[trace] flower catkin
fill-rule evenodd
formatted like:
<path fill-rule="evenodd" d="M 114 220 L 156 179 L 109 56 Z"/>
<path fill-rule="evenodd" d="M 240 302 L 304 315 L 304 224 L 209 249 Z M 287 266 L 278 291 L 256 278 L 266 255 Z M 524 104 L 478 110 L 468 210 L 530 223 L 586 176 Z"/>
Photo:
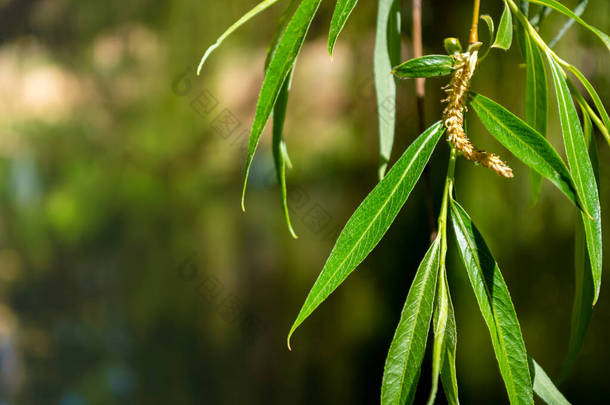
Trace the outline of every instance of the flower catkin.
<path fill-rule="evenodd" d="M 514 177 L 512 169 L 495 154 L 486 152 L 478 149 L 471 143 L 464 130 L 464 113 L 471 79 L 476 65 L 478 52 L 457 53 L 454 54 L 455 62 L 455 66 L 452 78 L 449 84 L 443 88 L 447 94 L 447 98 L 443 100 L 446 104 L 443 114 L 443 121 L 448 133 L 448 139 L 456 150 L 460 152 L 467 159 L 475 162 L 494 171 L 499 175 L 505 177 L 510 178 Z"/>

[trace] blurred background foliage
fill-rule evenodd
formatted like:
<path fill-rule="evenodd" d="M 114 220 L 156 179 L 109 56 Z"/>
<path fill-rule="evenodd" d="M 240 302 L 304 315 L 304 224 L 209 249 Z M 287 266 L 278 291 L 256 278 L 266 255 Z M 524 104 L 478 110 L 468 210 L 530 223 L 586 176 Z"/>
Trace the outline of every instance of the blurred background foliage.
<path fill-rule="evenodd" d="M 155 1 L 0 0 L 0 403 L 7 404 L 373 404 L 377 404 L 385 356 L 414 272 L 427 247 L 429 237 L 424 190 L 420 183 L 380 246 L 294 336 L 292 353 L 284 346 L 287 331 L 330 250 L 340 228 L 375 183 L 377 156 L 377 121 L 372 79 L 372 56 L 376 2 L 360 1 L 341 38 L 331 63 L 325 48 L 333 1 L 325 1 L 311 29 L 297 67 L 288 112 L 286 138 L 295 168 L 288 173 L 290 203 L 299 240 L 291 240 L 283 222 L 267 131 L 254 164 L 244 215 L 239 209 L 244 149 L 260 86 L 266 47 L 284 5 L 279 5 L 238 32 L 209 61 L 199 79 L 193 73 L 203 51 L 229 25 L 257 2 L 253 0 Z M 456 193 L 486 236 L 511 290 L 529 352 L 555 377 L 567 348 L 573 283 L 573 233 L 577 212 L 556 190 L 546 184 L 538 206 L 529 206 L 527 169 L 490 137 L 477 121 L 471 120 L 474 142 L 505 157 L 515 168 L 517 179 L 507 181 L 461 160 L 458 165 Z M 449 271 L 458 324 L 458 370 L 462 401 L 466 404 L 507 402 L 486 330 L 462 268 L 451 251 Z M 561 389 L 576 404 L 608 403 L 610 299 L 606 288 L 602 293 L 577 367 Z M 473 89 L 499 101 L 522 117 L 525 75 L 518 49 L 507 52 L 493 51 L 474 77 Z M 452 35 L 466 39 L 471 4 L 467 0 L 424 0 L 424 52 L 442 53 L 442 38 Z M 610 94 L 610 57 L 598 40 L 575 26 L 558 45 L 558 53 L 584 71 L 602 95 Z M 413 81 L 400 82 L 398 129 L 394 160 L 417 135 Z M 430 164 L 433 197 L 438 210 L 448 148 L 441 142 Z M 440 117 L 443 79 L 427 81 L 426 119 L 430 125 Z M 610 30 L 610 2 L 592 0 L 584 19 L 606 31 Z M 602 208 L 610 208 L 610 152 L 600 141 Z M 404 1 L 404 59 L 411 57 L 409 1 Z M 566 19 L 553 15 L 544 23 L 541 34 L 550 39 Z M 557 115 L 553 104 L 549 138 L 562 151 Z M 424 361 L 418 399 L 426 397 L 429 384 L 429 360 Z M 483 1 L 483 12 L 499 18 L 502 2 Z"/>

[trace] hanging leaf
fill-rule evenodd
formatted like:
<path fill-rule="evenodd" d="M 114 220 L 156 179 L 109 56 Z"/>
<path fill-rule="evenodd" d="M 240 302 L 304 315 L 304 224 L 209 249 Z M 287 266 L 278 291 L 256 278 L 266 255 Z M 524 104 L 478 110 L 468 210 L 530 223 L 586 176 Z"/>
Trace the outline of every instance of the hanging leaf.
<path fill-rule="evenodd" d="M 563 395 L 556 387 L 541 366 L 530 356 L 528 359 L 533 382 L 533 390 L 546 404 L 551 405 L 570 405 L 570 404 Z"/>
<path fill-rule="evenodd" d="M 574 273 L 575 277 L 574 288 L 574 296 L 570 328 L 570 337 L 568 350 L 560 378 L 562 382 L 568 375 L 581 349 L 592 315 L 595 288 L 592 276 L 591 263 L 588 256 L 583 223 L 578 223 L 575 228 L 574 245 L 575 243 L 575 262 Z M 585 137 L 589 146 L 589 152 L 599 188 L 599 165 L 595 140 L 592 130 L 592 126 L 590 118 L 585 109 L 582 107 Z"/>
<path fill-rule="evenodd" d="M 505 7 L 499 24 L 496 38 L 492 48 L 497 48 L 505 50 L 509 50 L 512 44 L 513 32 L 512 15 L 510 9 L 506 1 L 504 3 Z"/>
<path fill-rule="evenodd" d="M 437 395 L 439 375 L 443 374 L 443 386 L 449 404 L 453 405 L 458 403 L 458 390 L 455 364 L 457 335 L 453 304 L 452 304 L 447 281 L 446 269 L 441 266 L 435 303 L 433 328 L 434 330 L 434 342 L 432 360 L 432 386 L 428 401 L 428 405 L 433 405 Z"/>
<path fill-rule="evenodd" d="M 288 335 L 288 345 L 290 348 L 290 338 L 296 329 L 351 273 L 368 255 L 381 239 L 399 212 L 422 173 L 435 147 L 445 130 L 441 123 L 437 122 L 413 142 L 384 178 L 371 192 L 356 210 L 341 233 L 323 269 L 307 297 Z"/>
<path fill-rule="evenodd" d="M 381 391 L 381 405 L 395 405 L 412 404 L 419 378 L 421 363 L 424 356 L 429 327 L 432 316 L 436 285 L 440 263 L 440 238 L 437 237 L 420 264 L 410 289 L 386 359 Z"/>
<path fill-rule="evenodd" d="M 591 31 L 602 40 L 608 49 L 610 50 L 610 36 L 600 30 L 599 29 L 588 24 L 583 20 L 575 14 L 568 8 L 559 2 L 555 0 L 528 0 L 530 3 L 537 4 L 549 7 L 557 11 L 574 20 L 583 26 Z"/>
<path fill-rule="evenodd" d="M 243 16 L 223 33 L 212 46 L 209 47 L 204 54 L 201 60 L 197 70 L 197 75 L 199 75 L 205 62 L 211 53 L 221 45 L 223 41 L 244 24 L 257 15 L 271 6 L 275 4 L 279 0 L 263 0 L 256 6 Z"/>
<path fill-rule="evenodd" d="M 589 215 L 583 215 L 583 219 L 589 257 L 591 264 L 595 289 L 594 305 L 597 301 L 601 285 L 602 265 L 602 238 L 600 201 L 595 176 L 583 131 L 579 121 L 578 115 L 562 70 L 552 57 L 548 55 L 549 62 L 554 80 L 561 124 L 567 158 L 579 197 Z"/>
<path fill-rule="evenodd" d="M 446 55 L 427 55 L 407 61 L 397 66 L 392 70 L 392 74 L 401 79 L 410 78 L 426 78 L 450 75 L 453 71 L 454 63 L 455 62 L 453 57 Z"/>
<path fill-rule="evenodd" d="M 572 65 L 568 65 L 567 69 L 574 74 L 585 88 L 589 94 L 595 106 L 599 113 L 603 123 L 606 129 L 610 129 L 610 118 L 606 109 L 599 95 L 593 86 L 581 72 L 577 68 Z"/>
<path fill-rule="evenodd" d="M 319 7 L 321 0 L 303 0 L 298 7 L 280 39 L 270 61 L 263 83 L 259 97 L 249 142 L 244 177 L 242 196 L 242 209 L 245 210 L 245 194 L 250 168 L 260 137 L 278 97 L 283 85 L 293 68 L 295 60 L 303 44 L 308 29 Z"/>
<path fill-rule="evenodd" d="M 379 146 L 380 160 L 378 173 L 379 179 L 382 179 L 386 171 L 393 147 L 396 121 L 396 79 L 391 73 L 393 67 L 400 63 L 401 55 L 401 23 L 400 2 L 396 0 L 379 0 L 378 5 L 376 36 L 374 52 L 374 76 L 377 104 L 379 135 Z"/>
<path fill-rule="evenodd" d="M 493 101 L 479 94 L 473 94 L 471 106 L 489 132 L 505 147 L 528 166 L 550 181 L 570 199 L 577 207 L 581 207 L 573 181 L 565 164 L 550 143 L 539 133 L 506 109 Z"/>
<path fill-rule="evenodd" d="M 340 33 L 343 29 L 348 19 L 356 5 L 359 0 L 338 0 L 335 7 L 330 26 L 329 35 L 328 50 L 331 57 L 332 57 L 334 46 L 338 37 Z"/>
<path fill-rule="evenodd" d="M 542 54 L 538 46 L 534 43 L 529 35 L 525 33 L 524 40 L 526 67 L 526 120 L 529 125 L 535 129 L 544 137 L 546 137 L 548 116 L 548 102 L 547 98 L 548 90 L 548 83 Z M 540 193 L 542 182 L 542 177 L 534 170 L 530 169 L 531 193 L 531 202 L 535 204 Z"/>
<path fill-rule="evenodd" d="M 532 382 L 529 371 L 527 355 L 516 313 L 506 285 L 499 268 L 480 233 L 475 226 L 468 215 L 458 203 L 451 200 L 451 215 L 461 259 L 466 269 L 480 309 L 489 330 L 494 350 L 511 404 L 533 404 Z"/>

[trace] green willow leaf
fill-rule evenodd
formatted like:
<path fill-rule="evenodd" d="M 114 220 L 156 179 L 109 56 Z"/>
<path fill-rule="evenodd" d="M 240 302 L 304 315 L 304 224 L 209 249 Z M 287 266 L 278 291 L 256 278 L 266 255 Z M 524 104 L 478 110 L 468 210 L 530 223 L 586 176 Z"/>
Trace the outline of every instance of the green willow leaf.
<path fill-rule="evenodd" d="M 290 88 L 291 76 L 284 82 L 273 111 L 273 128 L 272 149 L 276 172 L 277 179 L 280 186 L 282 207 L 288 229 L 292 237 L 296 239 L 297 237 L 291 223 L 287 199 L 286 174 L 286 164 L 290 162 L 287 158 L 287 152 L 285 143 L 283 139 L 283 129 L 285 120 L 288 98 Z"/>
<path fill-rule="evenodd" d="M 559 2 L 555 0 L 528 0 L 530 3 L 537 4 L 549 7 L 557 11 L 574 20 L 583 26 L 591 31 L 602 40 L 608 49 L 610 50 L 610 36 L 603 32 L 597 28 L 590 25 L 583 20 L 575 14 L 568 8 Z"/>
<path fill-rule="evenodd" d="M 290 348 L 290 339 L 295 330 L 348 276 L 368 255 L 381 239 L 396 217 L 422 173 L 435 147 L 445 130 L 441 122 L 437 122 L 417 138 L 409 147 L 384 178 L 376 186 L 356 210 L 343 229 L 326 263 L 314 285 L 308 295 L 288 335 L 288 345 Z"/>
<path fill-rule="evenodd" d="M 262 1 L 242 17 L 225 31 L 217 40 L 214 44 L 207 49 L 202 58 L 198 67 L 197 71 L 197 75 L 199 75 L 205 62 L 211 53 L 221 45 L 223 41 L 244 24 L 257 15 L 261 12 L 265 10 L 275 4 L 279 0 L 265 0 Z"/>
<path fill-rule="evenodd" d="M 512 44 L 513 32 L 512 15 L 510 9 L 506 1 L 504 3 L 505 7 L 499 24 L 496 38 L 492 48 L 497 48 L 505 50 L 509 50 Z"/>
<path fill-rule="evenodd" d="M 603 123 L 606 129 L 610 129 L 610 117 L 599 95 L 593 86 L 581 72 L 577 68 L 572 65 L 568 65 L 567 68 L 571 73 L 573 73 L 585 88 L 589 94 L 595 106 L 599 113 Z"/>
<path fill-rule="evenodd" d="M 549 48 L 553 48 L 558 42 L 573 25 L 576 20 L 570 19 L 563 26 L 553 40 L 549 44 Z M 585 10 L 588 4 L 588 0 L 580 0 L 580 1 L 575 8 L 573 12 L 579 17 L 581 17 Z"/>
<path fill-rule="evenodd" d="M 340 33 L 343 29 L 348 19 L 356 5 L 359 0 L 338 0 L 333 14 L 330 26 L 329 34 L 328 51 L 331 57 L 332 57 L 334 46 L 338 37 Z"/>
<path fill-rule="evenodd" d="M 568 375 L 581 349 L 588 328 L 591 320 L 594 300 L 594 293 L 595 289 L 592 274 L 591 263 L 588 256 L 586 241 L 583 224 L 577 223 L 575 231 L 575 256 L 574 254 L 575 261 L 574 272 L 575 277 L 574 288 L 574 296 L 571 319 L 570 330 L 570 337 L 568 350 L 560 378 L 562 382 Z M 581 106 L 583 117 L 585 138 L 589 144 L 589 152 L 599 188 L 599 164 L 595 139 L 593 135 L 591 120 L 584 107 Z"/>
<path fill-rule="evenodd" d="M 289 75 L 288 79 L 283 84 L 273 109 L 273 123 L 272 150 L 276 172 L 276 177 L 280 187 L 282 208 L 284 213 L 286 224 L 290 233 L 293 238 L 297 238 L 291 223 L 287 199 L 286 174 L 286 165 L 291 166 L 288 156 L 287 148 L 283 138 L 283 132 L 289 93 L 294 70 L 292 70 Z M 287 8 L 282 15 L 269 47 L 265 63 L 265 71 L 266 71 L 289 21 L 290 16 L 294 13 L 299 0 L 291 0 Z"/>
<path fill-rule="evenodd" d="M 440 264 L 441 244 L 438 236 L 423 259 L 418 269 L 410 289 L 386 359 L 381 390 L 381 405 L 395 405 L 412 404 L 419 378 L 421 363 L 424 357 L 428 333 L 433 312 L 433 307 L 437 280 Z"/>
<path fill-rule="evenodd" d="M 567 167 L 559 155 L 548 141 L 534 129 L 503 107 L 491 100 L 479 94 L 474 94 L 470 104 L 488 131 L 505 147 L 527 165 L 549 180 L 573 202 L 578 207 L 582 207 L 577 196 L 576 189 Z"/>
<path fill-rule="evenodd" d="M 554 81 L 564 142 L 567 158 L 579 197 L 590 216 L 583 213 L 583 217 L 588 251 L 592 269 L 595 288 L 594 305 L 598 299 L 601 285 L 602 265 L 602 244 L 601 211 L 599 195 L 596 181 L 583 130 L 580 123 L 576 108 L 562 70 L 552 57 L 548 54 L 548 58 Z"/>
<path fill-rule="evenodd" d="M 441 266 L 440 273 L 440 278 L 438 282 L 434 313 L 434 342 L 432 360 L 432 386 L 428 401 L 428 405 L 433 405 L 437 395 L 439 375 L 443 373 L 443 386 L 448 401 L 450 405 L 459 403 L 455 363 L 457 333 L 456 328 L 454 311 L 450 296 L 446 273 L 446 269 Z"/>
<path fill-rule="evenodd" d="M 250 168 L 260 137 L 278 97 L 282 87 L 294 66 L 295 60 L 303 44 L 306 34 L 322 0 L 303 0 L 298 7 L 280 39 L 270 61 L 262 86 L 257 105 L 249 142 L 244 175 L 244 181 L 242 195 L 242 210 L 245 210 L 245 194 Z"/>
<path fill-rule="evenodd" d="M 489 31 L 490 41 L 494 39 L 495 29 L 494 21 L 493 20 L 491 16 L 487 15 L 483 15 L 479 18 L 486 22 Z"/>
<path fill-rule="evenodd" d="M 553 383 L 541 366 L 529 355 L 528 359 L 533 382 L 533 390 L 547 405 L 571 405 Z"/>
<path fill-rule="evenodd" d="M 526 122 L 540 133 L 544 137 L 546 138 L 548 117 L 548 83 L 542 54 L 539 48 L 533 41 L 529 35 L 525 34 L 524 39 L 526 66 Z M 532 169 L 530 169 L 531 193 L 531 202 L 535 205 L 541 190 L 542 180 L 542 176 Z"/>
<path fill-rule="evenodd" d="M 392 74 L 401 79 L 410 78 L 425 78 L 443 76 L 452 74 L 455 61 L 453 57 L 446 55 L 427 55 L 421 57 L 415 58 L 407 61 L 397 66 L 392 70 Z"/>
<path fill-rule="evenodd" d="M 381 180 L 385 174 L 391 156 L 394 140 L 396 121 L 396 78 L 391 74 L 392 68 L 400 62 L 401 54 L 401 40 L 400 33 L 401 25 L 400 0 L 379 0 L 378 5 L 376 36 L 374 51 L 374 78 L 377 102 L 379 137 L 379 147 L 380 161 L 378 171 L 378 176 Z"/>
<path fill-rule="evenodd" d="M 532 388 L 532 381 L 530 377 L 526 350 L 516 313 L 505 282 L 499 268 L 480 233 L 475 226 L 468 215 L 458 203 L 451 200 L 451 215 L 461 259 L 465 266 L 481 312 L 489 330 L 494 350 L 511 404 L 534 404 Z"/>

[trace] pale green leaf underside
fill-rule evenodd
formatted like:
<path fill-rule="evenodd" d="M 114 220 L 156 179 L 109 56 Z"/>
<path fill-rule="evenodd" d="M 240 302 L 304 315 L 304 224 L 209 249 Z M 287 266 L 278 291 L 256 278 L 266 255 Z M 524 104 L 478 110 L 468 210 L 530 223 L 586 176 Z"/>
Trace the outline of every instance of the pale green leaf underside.
<path fill-rule="evenodd" d="M 592 269 L 595 288 L 594 305 L 598 298 L 601 284 L 602 266 L 602 239 L 600 199 L 596 180 L 583 130 L 580 123 L 577 111 L 562 70 L 553 58 L 549 55 L 548 59 L 550 64 L 555 87 L 564 142 L 567 158 L 575 185 L 580 199 L 590 215 L 583 215 L 583 219 L 588 251 Z"/>
<path fill-rule="evenodd" d="M 277 2 L 279 0 L 266 0 L 262 1 L 227 29 L 217 40 L 214 44 L 207 49 L 202 58 L 198 67 L 197 71 L 197 75 L 199 75 L 205 62 L 211 53 L 220 46 L 225 39 L 230 36 L 233 32 L 239 28 L 251 19 L 261 12 L 265 10 Z"/>
<path fill-rule="evenodd" d="M 443 374 L 443 385 L 446 397 L 450 405 L 458 404 L 458 391 L 455 364 L 457 332 L 454 311 L 447 281 L 446 270 L 443 265 L 440 270 L 440 274 L 437 286 L 437 292 L 435 300 L 433 324 L 434 336 L 434 341 L 432 359 L 432 386 L 428 401 L 428 405 L 434 405 L 436 398 L 438 387 L 439 375 Z"/>
<path fill-rule="evenodd" d="M 328 50 L 330 55 L 332 56 L 335 43 L 340 33 L 343 29 L 348 19 L 356 5 L 359 0 L 338 0 L 333 14 L 330 26 L 329 35 Z"/>
<path fill-rule="evenodd" d="M 380 160 L 378 174 L 379 179 L 383 178 L 390 159 L 394 141 L 396 120 L 396 79 L 391 73 L 393 67 L 400 63 L 401 51 L 400 24 L 400 2 L 396 0 L 378 0 L 378 8 L 376 34 L 374 53 L 374 77 L 378 116 L 379 138 L 379 150 Z"/>
<path fill-rule="evenodd" d="M 496 38 L 492 48 L 497 48 L 505 50 L 509 50 L 512 44 L 513 34 L 512 14 L 509 7 L 507 3 L 505 2 L 504 10 L 499 24 Z"/>
<path fill-rule="evenodd" d="M 445 130 L 441 123 L 437 122 L 414 141 L 388 173 L 371 192 L 356 210 L 343 229 L 325 265 L 307 297 L 288 335 L 288 344 L 290 348 L 290 338 L 296 329 L 351 273 L 368 255 L 381 239 L 388 229 L 404 204 L 424 169 L 435 147 Z"/>
<path fill-rule="evenodd" d="M 421 363 L 424 357 L 427 338 L 433 311 L 434 298 L 440 263 L 440 237 L 437 237 L 423 259 L 416 274 L 410 289 L 386 359 L 381 390 L 381 405 L 395 405 L 412 404 L 419 378 Z"/>
<path fill-rule="evenodd" d="M 537 396 L 541 398 L 547 405 L 571 405 L 553 383 L 541 366 L 530 356 L 528 358 L 530 367 L 530 371 L 533 381 L 533 389 Z"/>
<path fill-rule="evenodd" d="M 481 312 L 489 330 L 494 350 L 511 404 L 533 404 L 532 384 L 529 371 L 527 355 L 518 320 L 508 289 L 499 268 L 480 233 L 462 207 L 457 202 L 451 201 L 451 215 L 461 259 L 465 266 Z"/>
<path fill-rule="evenodd" d="M 535 129 L 544 137 L 546 138 L 548 117 L 548 82 L 544 65 L 544 60 L 541 51 L 528 34 L 523 33 L 523 38 L 526 63 L 526 121 L 531 127 Z M 536 203 L 541 189 L 542 181 L 542 176 L 534 170 L 530 169 L 531 193 L 531 202 Z"/>
<path fill-rule="evenodd" d="M 250 168 L 260 137 L 278 97 L 282 86 L 287 78 L 294 65 L 295 60 L 303 44 L 308 29 L 319 7 L 321 0 L 303 0 L 298 7 L 280 39 L 269 63 L 262 86 L 258 101 L 250 137 L 245 168 L 242 196 L 242 209 L 245 209 L 245 192 Z"/>
<path fill-rule="evenodd" d="M 577 197 L 576 189 L 567 167 L 557 152 L 549 142 L 534 129 L 503 107 L 491 100 L 479 94 L 474 94 L 471 103 L 473 109 L 489 132 L 505 147 L 528 166 L 550 181 L 572 201 L 577 207 L 581 207 Z"/>
<path fill-rule="evenodd" d="M 555 0 L 527 0 L 531 3 L 537 4 L 549 7 L 573 19 L 580 24 L 591 31 L 602 40 L 608 49 L 610 50 L 610 36 L 603 32 L 597 28 L 590 25 L 583 20 L 575 14 L 568 8 L 559 2 Z"/>
<path fill-rule="evenodd" d="M 453 71 L 454 64 L 455 62 L 453 57 L 446 55 L 427 55 L 421 57 L 415 58 L 407 61 L 395 67 L 392 72 L 397 78 L 426 78 L 450 75 Z"/>

